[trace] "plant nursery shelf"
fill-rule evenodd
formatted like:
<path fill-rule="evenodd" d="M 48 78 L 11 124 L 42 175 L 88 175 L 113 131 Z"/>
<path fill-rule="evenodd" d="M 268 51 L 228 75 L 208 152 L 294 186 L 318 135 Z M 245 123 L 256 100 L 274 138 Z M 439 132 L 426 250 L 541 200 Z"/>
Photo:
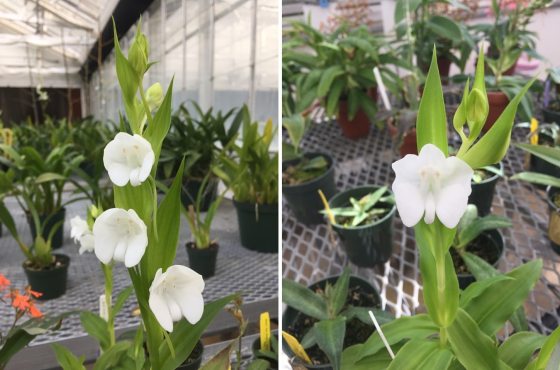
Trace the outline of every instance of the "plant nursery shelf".
<path fill-rule="evenodd" d="M 283 245 L 282 258 L 283 276 L 306 285 L 329 276 L 340 274 L 348 263 L 355 274 L 373 283 L 381 294 L 383 307 L 398 316 L 424 311 L 417 250 L 412 229 L 405 227 L 396 216 L 392 256 L 388 262 L 373 269 L 361 268 L 350 264 L 335 235 L 331 235 L 325 223 L 309 227 L 297 221 L 285 201 L 283 205 L 282 234 Z M 560 257 L 550 247 L 547 231 L 549 217 L 545 191 L 532 185 L 503 178 L 498 181 L 491 213 L 512 218 L 513 228 L 501 229 L 505 242 L 505 252 L 498 269 L 508 271 L 524 262 L 539 258 L 543 259 L 544 265 L 542 276 L 526 302 L 525 307 L 531 330 L 549 334 L 560 322 Z M 390 164 L 399 158 L 392 147 L 392 141 L 386 129 L 372 129 L 367 137 L 356 141 L 344 138 L 339 127 L 335 122 L 322 119 L 319 123 L 312 126 L 303 142 L 304 151 L 329 153 L 335 160 L 336 182 L 339 191 L 368 184 L 391 186 L 394 177 Z M 525 169 L 526 155 L 519 149 L 512 147 L 503 162 L 506 178 Z M 514 128 L 512 142 L 524 142 L 527 129 Z M 450 109 L 449 102 L 456 108 L 459 101 L 456 94 L 446 95 L 448 114 L 456 109 Z M 455 134 L 450 127 L 450 138 Z"/>
<path fill-rule="evenodd" d="M 211 300 L 226 296 L 232 292 L 242 292 L 244 301 L 244 315 L 252 322 L 258 322 L 259 313 L 267 310 L 273 318 L 277 317 L 278 255 L 253 252 L 244 248 L 240 245 L 234 206 L 230 201 L 223 201 L 214 223 L 215 236 L 220 242 L 220 251 L 218 257 L 216 275 L 206 280 L 204 295 L 205 300 Z M 98 259 L 92 254 L 78 255 L 78 247 L 70 238 L 70 221 L 76 214 L 84 218 L 87 205 L 81 201 L 67 207 L 63 247 L 59 251 L 71 257 L 68 279 L 67 293 L 59 298 L 39 303 L 39 307 L 44 313 L 53 314 L 77 310 L 88 310 L 96 312 L 99 310 L 99 295 L 103 293 L 104 282 Z M 50 343 L 61 342 L 77 354 L 85 354 L 87 359 L 93 358 L 98 352 L 95 343 L 83 332 L 78 315 L 73 315 L 64 320 L 60 330 L 37 337 L 28 348 L 19 353 L 9 365 L 7 369 L 47 369 L 56 366 L 56 361 Z M 24 257 L 12 238 L 4 231 L 4 235 L 0 240 L 0 248 L 2 256 L 0 260 L 0 271 L 10 279 L 15 286 L 25 286 L 27 282 L 21 266 Z M 137 306 L 136 299 L 130 298 L 115 320 L 117 332 L 139 325 L 139 317 L 132 314 Z M 223 312 L 208 329 L 207 334 L 218 334 L 236 326 L 236 322 L 230 314 Z M 125 265 L 119 264 L 114 267 L 114 296 L 131 284 Z M 180 244 L 177 249 L 176 263 L 188 266 L 188 258 L 184 244 L 190 239 L 186 221 L 182 219 L 180 239 Z M 15 218 L 19 231 L 31 241 L 25 215 L 21 211 Z M 7 330 L 13 313 L 5 305 L 0 310 L 0 317 L 11 318 L 0 322 L 3 331 Z M 14 199 L 6 199 L 6 206 L 20 209 Z"/>

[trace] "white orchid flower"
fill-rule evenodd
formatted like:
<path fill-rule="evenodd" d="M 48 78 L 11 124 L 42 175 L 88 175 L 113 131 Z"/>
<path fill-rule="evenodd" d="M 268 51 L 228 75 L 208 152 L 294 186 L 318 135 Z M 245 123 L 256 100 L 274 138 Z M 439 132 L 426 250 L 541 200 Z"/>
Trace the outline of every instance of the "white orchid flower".
<path fill-rule="evenodd" d="M 112 141 L 108 143 L 104 150 L 103 162 L 111 180 L 116 186 L 124 186 L 130 181 L 131 186 L 137 186 L 147 179 L 150 173 L 155 160 L 155 155 L 149 142 L 141 136 L 136 134 L 132 135 L 125 133 L 119 132 Z"/>
<path fill-rule="evenodd" d="M 398 211 L 404 225 L 411 228 L 418 223 L 424 215 L 425 223 L 430 224 L 434 222 L 436 216 L 448 228 L 454 228 L 458 223 L 467 208 L 468 198 L 471 192 L 471 180 L 473 172 L 470 166 L 457 157 L 446 157 L 440 149 L 432 144 L 425 144 L 418 155 L 408 155 L 392 164 L 396 176 L 392 186 Z"/>
<path fill-rule="evenodd" d="M 184 316 L 188 322 L 194 325 L 199 321 L 202 316 L 204 309 L 204 302 L 202 294 L 205 284 L 202 276 L 191 269 L 181 265 L 173 265 L 163 272 L 161 268 L 157 270 L 155 277 L 150 287 L 149 306 L 161 326 L 168 332 L 172 332 L 173 328 L 173 322 L 178 321 Z"/>
<path fill-rule="evenodd" d="M 107 264 L 112 260 L 122 262 L 129 268 L 137 265 L 143 256 L 148 243 L 147 228 L 145 224 L 133 209 L 127 211 L 119 208 L 113 208 L 105 211 L 96 219 L 93 228 L 93 234 L 95 245 L 95 254 L 102 263 Z"/>
<path fill-rule="evenodd" d="M 75 217 L 71 219 L 71 236 L 75 242 L 80 244 L 79 254 L 83 254 L 85 252 L 94 252 L 94 241 L 93 234 L 89 227 L 88 223 L 79 216 L 75 216 Z"/>
<path fill-rule="evenodd" d="M 280 353 L 279 364 L 280 365 L 279 369 L 284 370 L 293 370 L 292 366 L 291 366 L 289 357 L 283 352 Z"/>

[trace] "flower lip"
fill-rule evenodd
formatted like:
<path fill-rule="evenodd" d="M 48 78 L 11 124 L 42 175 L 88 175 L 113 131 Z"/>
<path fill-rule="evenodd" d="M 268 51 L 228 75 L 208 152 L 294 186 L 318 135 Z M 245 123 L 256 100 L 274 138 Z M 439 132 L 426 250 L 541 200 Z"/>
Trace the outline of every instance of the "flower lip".
<path fill-rule="evenodd" d="M 382 223 L 393 216 L 397 210 L 396 204 L 393 204 L 389 211 L 381 218 L 375 222 L 370 224 L 354 226 L 343 227 L 337 224 L 330 224 L 335 228 L 345 230 L 358 230 L 365 229 L 372 226 L 377 225 Z M 365 185 L 358 187 L 350 189 L 357 192 L 359 191 L 357 198 L 364 196 L 380 188 L 379 186 L 373 185 Z M 347 195 L 345 190 L 342 192 L 337 194 L 329 200 L 329 206 L 333 208 L 342 206 L 344 202 L 337 203 L 342 197 L 342 195 Z M 389 188 L 386 193 L 392 193 Z"/>
<path fill-rule="evenodd" d="M 149 142 L 141 136 L 136 134 L 132 135 L 123 132 L 119 132 L 112 141 L 107 144 L 104 150 L 103 162 L 111 180 L 116 186 L 125 186 L 129 181 L 132 186 L 137 186 L 146 180 L 149 176 L 155 161 L 155 155 Z"/>

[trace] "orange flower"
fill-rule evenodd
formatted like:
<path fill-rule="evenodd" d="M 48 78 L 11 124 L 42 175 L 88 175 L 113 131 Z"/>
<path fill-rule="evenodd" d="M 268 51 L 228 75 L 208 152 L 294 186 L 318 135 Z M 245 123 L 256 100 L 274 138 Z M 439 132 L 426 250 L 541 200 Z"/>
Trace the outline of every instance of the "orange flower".
<path fill-rule="evenodd" d="M 0 291 L 2 291 L 9 287 L 11 283 L 9 279 L 8 279 L 2 274 L 0 274 Z"/>
<path fill-rule="evenodd" d="M 12 306 L 17 309 L 21 311 L 25 311 L 29 308 L 30 304 L 30 297 L 26 295 L 21 295 L 19 291 L 17 290 L 13 290 L 11 295 L 12 301 Z"/>
<path fill-rule="evenodd" d="M 32 296 L 36 298 L 42 297 L 43 293 L 31 290 L 31 287 L 29 286 L 28 285 L 25 289 L 26 293 L 28 296 Z"/>
<path fill-rule="evenodd" d="M 31 317 L 34 318 L 41 318 L 43 315 L 41 311 L 37 308 L 33 302 L 31 302 L 29 306 L 28 312 Z"/>

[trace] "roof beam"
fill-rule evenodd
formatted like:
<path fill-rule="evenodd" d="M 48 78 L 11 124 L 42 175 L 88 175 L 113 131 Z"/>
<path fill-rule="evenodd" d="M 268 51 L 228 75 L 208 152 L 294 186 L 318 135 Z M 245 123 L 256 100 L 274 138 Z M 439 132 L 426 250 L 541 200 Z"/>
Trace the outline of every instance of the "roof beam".
<path fill-rule="evenodd" d="M 85 16 L 76 9 L 72 12 L 71 10 L 64 6 L 60 3 L 53 3 L 49 1 L 45 0 L 41 0 L 37 2 L 38 6 L 48 11 L 54 15 L 58 17 L 72 25 L 76 27 L 84 29 L 89 30 L 96 33 L 98 32 L 97 24 L 97 20 L 89 17 Z"/>
<path fill-rule="evenodd" d="M 70 45 L 89 46 L 96 40 L 92 38 L 76 36 L 64 36 L 64 43 L 60 36 L 51 36 L 40 34 L 38 35 L 34 34 L 20 35 L 0 33 L 0 45 L 9 45 L 21 43 L 25 43 L 31 45 L 41 47 L 46 47 Z"/>

